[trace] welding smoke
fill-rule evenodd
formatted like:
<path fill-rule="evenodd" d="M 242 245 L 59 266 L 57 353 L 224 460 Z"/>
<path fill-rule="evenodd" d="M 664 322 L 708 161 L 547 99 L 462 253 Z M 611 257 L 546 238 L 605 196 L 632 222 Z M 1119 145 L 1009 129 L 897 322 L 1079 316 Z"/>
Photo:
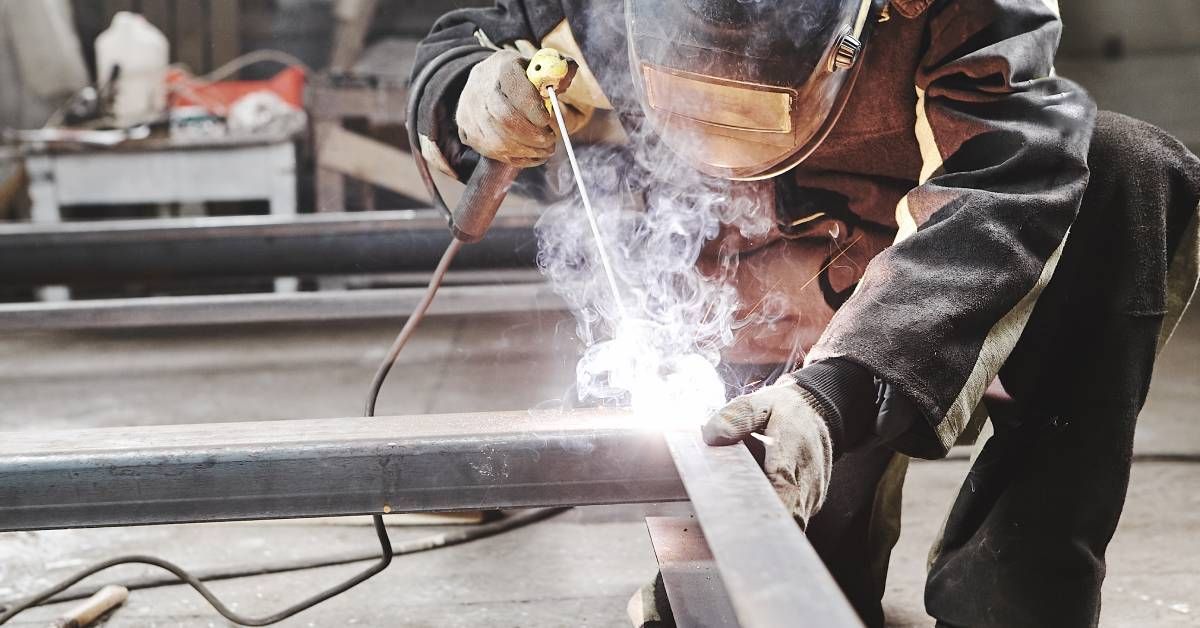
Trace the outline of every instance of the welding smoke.
<path fill-rule="evenodd" d="M 579 154 L 581 170 L 592 201 L 603 245 L 611 261 L 621 300 L 617 304 L 601 266 L 599 249 L 577 197 L 555 204 L 544 213 L 536 227 L 540 245 L 539 266 L 555 290 L 566 300 L 576 319 L 578 336 L 586 348 L 577 366 L 577 391 L 580 402 L 631 403 L 637 410 L 700 419 L 725 401 L 725 390 L 716 371 L 722 349 L 733 343 L 735 330 L 748 322 L 737 320 L 738 300 L 731 278 L 736 269 L 737 255 L 712 246 L 725 225 L 750 238 L 766 235 L 773 224 L 756 196 L 734 191 L 735 183 L 704 176 L 678 159 L 649 133 L 633 130 L 627 147 L 594 147 Z M 707 261 L 703 272 L 696 266 L 703 253 Z M 564 189 L 573 189 L 573 182 L 564 182 Z"/>

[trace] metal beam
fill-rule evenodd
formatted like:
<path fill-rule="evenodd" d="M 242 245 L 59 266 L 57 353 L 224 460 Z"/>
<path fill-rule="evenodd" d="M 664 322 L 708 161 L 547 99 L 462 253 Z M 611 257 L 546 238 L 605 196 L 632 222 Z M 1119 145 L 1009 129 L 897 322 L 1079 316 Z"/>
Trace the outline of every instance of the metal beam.
<path fill-rule="evenodd" d="M 0 304 L 0 332 L 66 329 L 99 329 L 166 326 L 343 320 L 402 317 L 410 315 L 424 292 L 424 288 L 389 289 L 137 298 L 35 303 Z M 566 304 L 547 285 L 539 283 L 480 286 L 443 286 L 431 308 L 430 315 L 483 314 L 565 310 Z"/>
<path fill-rule="evenodd" d="M 738 626 L 735 614 L 711 551 L 696 519 L 675 517 L 647 517 L 646 523 L 676 628 L 726 628 Z"/>
<path fill-rule="evenodd" d="M 0 435 L 0 531 L 341 515 L 691 500 L 739 626 L 761 628 L 803 623 L 838 628 L 863 625 L 744 446 L 708 448 L 696 433 L 646 430 L 645 421 L 620 411 L 589 410 L 563 413 L 526 412 L 261 422 L 10 433 Z"/>
<path fill-rule="evenodd" d="M 119 280 L 212 277 L 255 277 L 419 271 L 432 269 L 452 238 L 444 220 L 430 210 L 401 210 L 344 214 L 309 214 L 288 218 L 251 216 L 73 222 L 52 225 L 0 224 L 0 281 L 10 285 L 77 284 Z M 454 269 L 503 268 L 533 268 L 537 249 L 533 228 L 536 216 L 525 214 L 500 215 L 483 241 L 463 248 L 455 262 Z"/>
<path fill-rule="evenodd" d="M 581 411 L 566 413 L 500 413 L 308 420 L 7 433 L 0 436 L 0 531 L 402 512 L 467 510 L 682 500 L 686 497 L 662 435 L 622 412 Z"/>
<path fill-rule="evenodd" d="M 748 450 L 742 444 L 726 447 L 712 447 L 705 445 L 697 431 L 667 432 L 666 440 L 719 571 L 739 623 L 744 628 L 766 628 L 802 624 L 811 626 L 840 627 L 862 626 L 861 621 L 796 523 L 784 507 Z"/>

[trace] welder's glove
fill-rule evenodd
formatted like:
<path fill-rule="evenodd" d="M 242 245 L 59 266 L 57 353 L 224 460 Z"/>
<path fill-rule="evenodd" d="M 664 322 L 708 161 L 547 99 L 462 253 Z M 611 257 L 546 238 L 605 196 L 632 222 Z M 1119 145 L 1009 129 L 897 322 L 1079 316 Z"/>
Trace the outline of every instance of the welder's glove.
<path fill-rule="evenodd" d="M 822 505 L 830 480 L 833 461 L 833 445 L 828 424 L 818 410 L 819 404 L 810 392 L 797 385 L 791 376 L 786 376 L 777 383 L 733 400 L 711 417 L 702 430 L 704 439 L 709 445 L 732 445 L 749 437 L 752 432 L 764 434 L 765 454 L 764 469 L 784 504 L 803 527 Z"/>
<path fill-rule="evenodd" d="M 545 107 L 543 98 L 526 76 L 525 61 L 516 51 L 502 50 L 493 54 L 471 70 L 457 107 L 456 118 L 461 141 L 474 149 L 481 155 L 512 166 L 529 167 L 544 163 L 554 152 L 556 140 L 555 122 Z"/>

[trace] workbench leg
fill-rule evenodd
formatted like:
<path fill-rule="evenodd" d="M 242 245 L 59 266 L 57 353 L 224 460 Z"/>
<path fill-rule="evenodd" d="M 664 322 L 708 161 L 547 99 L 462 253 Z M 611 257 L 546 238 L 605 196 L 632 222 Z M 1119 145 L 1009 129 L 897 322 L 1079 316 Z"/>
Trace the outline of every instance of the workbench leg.
<path fill-rule="evenodd" d="M 314 152 L 316 164 L 315 177 L 317 208 L 317 212 L 345 212 L 345 176 L 340 172 L 328 167 L 323 158 L 323 150 L 327 140 L 331 135 L 341 128 L 341 120 L 335 117 L 329 120 L 318 119 L 314 135 Z M 335 96 L 325 95 L 322 100 L 332 100 Z"/>
<path fill-rule="evenodd" d="M 295 149 L 291 143 L 285 143 L 278 146 L 275 151 L 274 159 L 275 165 L 269 202 L 272 216 L 283 218 L 293 217 L 297 214 L 296 201 L 296 172 Z M 275 292 L 297 292 L 299 283 L 297 277 L 277 277 L 274 281 Z"/>
<path fill-rule="evenodd" d="M 318 163 L 316 170 L 316 186 L 317 212 L 345 212 L 345 176 L 332 170 L 323 167 Z"/>
<path fill-rule="evenodd" d="M 28 191 L 31 201 L 31 221 L 35 224 L 56 224 L 62 221 L 54 174 L 54 165 L 52 156 L 31 156 L 26 159 L 25 166 L 29 181 Z M 36 291 L 37 298 L 42 301 L 70 301 L 70 292 L 68 287 L 59 285 L 39 287 Z"/>

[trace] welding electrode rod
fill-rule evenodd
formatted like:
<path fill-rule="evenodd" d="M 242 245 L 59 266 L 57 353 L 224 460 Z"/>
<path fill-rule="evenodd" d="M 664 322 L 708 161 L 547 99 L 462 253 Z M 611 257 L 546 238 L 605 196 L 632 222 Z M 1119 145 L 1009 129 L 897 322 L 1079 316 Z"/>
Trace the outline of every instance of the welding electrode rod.
<path fill-rule="evenodd" d="M 604 246 L 598 223 L 588 195 L 561 110 L 561 106 L 553 87 L 547 87 L 546 91 L 552 106 L 553 111 L 584 207 L 606 277 L 621 319 L 626 319 L 625 310 L 620 295 L 612 265 Z"/>

